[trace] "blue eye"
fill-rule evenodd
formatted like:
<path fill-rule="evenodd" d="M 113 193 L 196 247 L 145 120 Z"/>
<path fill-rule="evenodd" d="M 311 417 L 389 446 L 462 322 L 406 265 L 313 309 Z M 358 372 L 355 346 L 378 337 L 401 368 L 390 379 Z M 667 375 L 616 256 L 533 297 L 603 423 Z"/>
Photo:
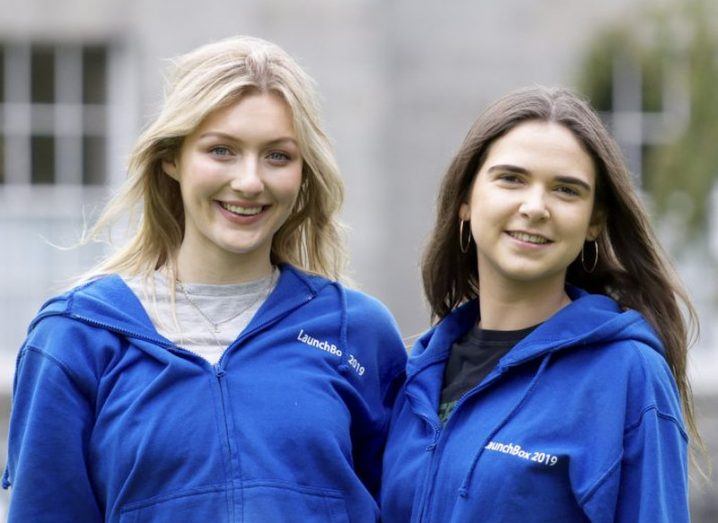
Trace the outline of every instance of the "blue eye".
<path fill-rule="evenodd" d="M 279 151 L 274 151 L 267 154 L 267 158 L 271 163 L 278 164 L 284 164 L 288 163 L 291 159 L 289 155 L 283 152 Z"/>
<path fill-rule="evenodd" d="M 232 153 L 230 149 L 228 147 L 224 146 L 215 146 L 210 149 L 210 153 L 214 155 L 214 156 L 223 157 L 230 156 Z"/>

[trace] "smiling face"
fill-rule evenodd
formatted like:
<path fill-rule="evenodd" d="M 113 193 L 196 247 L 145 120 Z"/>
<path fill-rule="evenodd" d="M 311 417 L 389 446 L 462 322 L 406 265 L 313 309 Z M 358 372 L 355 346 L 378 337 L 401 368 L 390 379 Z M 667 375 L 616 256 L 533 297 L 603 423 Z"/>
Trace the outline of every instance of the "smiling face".
<path fill-rule="evenodd" d="M 488 281 L 521 289 L 527 286 L 549 290 L 563 289 L 567 267 L 579 254 L 585 241 L 595 239 L 600 231 L 600 222 L 594 214 L 596 172 L 592 159 L 571 131 L 560 124 L 540 121 L 527 121 L 516 126 L 490 146 L 487 156 L 475 177 L 467 202 L 460 206 L 460 219 L 470 220 L 472 236 L 476 246 L 480 287 Z"/>
<path fill-rule="evenodd" d="M 184 207 L 185 223 L 184 237 L 178 256 L 180 272 L 195 280 L 207 280 L 202 271 L 221 277 L 221 272 L 228 267 L 242 268 L 244 275 L 262 275 L 269 270 L 272 238 L 289 216 L 297 198 L 302 180 L 302 160 L 289 107 L 278 94 L 254 91 L 244 95 L 235 103 L 210 114 L 193 133 L 186 137 L 176 159 L 162 162 L 165 172 L 179 182 Z"/>

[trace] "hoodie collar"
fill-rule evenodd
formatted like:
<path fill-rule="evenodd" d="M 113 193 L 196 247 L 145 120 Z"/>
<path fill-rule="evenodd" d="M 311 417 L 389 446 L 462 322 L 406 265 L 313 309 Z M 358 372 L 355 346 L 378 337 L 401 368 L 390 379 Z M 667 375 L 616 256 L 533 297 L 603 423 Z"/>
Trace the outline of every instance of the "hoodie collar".
<path fill-rule="evenodd" d="M 30 329 L 44 317 L 51 315 L 63 315 L 125 335 L 151 341 L 158 344 L 168 346 L 173 344 L 158 333 L 136 295 L 132 292 L 119 275 L 113 274 L 92 281 L 48 301 L 30 325 Z M 330 282 L 322 277 L 309 275 L 288 264 L 280 264 L 280 276 L 275 288 L 249 324 L 246 330 L 259 328 L 311 300 Z"/>
<path fill-rule="evenodd" d="M 448 358 L 452 345 L 473 327 L 478 322 L 479 310 L 478 300 L 471 300 L 458 307 L 445 317 L 434 327 L 421 336 L 415 343 L 411 351 L 411 355 L 407 365 L 407 375 L 411 376 L 428 366 Z"/>
<path fill-rule="evenodd" d="M 623 311 L 615 300 L 605 295 L 591 293 L 567 284 L 566 290 L 572 302 L 549 318 L 516 345 L 500 362 L 500 366 L 512 366 L 568 347 L 630 338 L 645 343 L 661 354 L 663 349 L 658 337 L 639 312 L 631 310 Z M 447 359 L 453 344 L 476 324 L 479 318 L 478 299 L 474 299 L 458 307 L 420 338 L 413 347 L 407 369 L 409 377 L 436 363 Z"/>
<path fill-rule="evenodd" d="M 504 366 L 516 365 L 538 357 L 574 346 L 613 342 L 628 339 L 638 340 L 650 346 L 663 356 L 663 347 L 658 337 L 639 312 L 632 310 L 623 311 L 618 303 L 610 297 L 599 294 L 592 294 L 568 284 L 566 290 L 572 302 L 549 318 L 515 346 L 499 363 Z"/>

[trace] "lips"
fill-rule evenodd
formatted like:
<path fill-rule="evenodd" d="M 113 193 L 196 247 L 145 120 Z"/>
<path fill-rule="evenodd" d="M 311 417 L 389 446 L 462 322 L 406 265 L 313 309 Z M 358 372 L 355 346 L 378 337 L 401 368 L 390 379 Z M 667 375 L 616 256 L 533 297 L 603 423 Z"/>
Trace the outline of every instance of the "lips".
<path fill-rule="evenodd" d="M 528 243 L 539 245 L 544 245 L 553 242 L 541 234 L 530 233 L 519 231 L 507 231 L 507 234 L 513 238 L 523 242 Z"/>
<path fill-rule="evenodd" d="M 224 209 L 236 215 L 241 216 L 255 216 L 261 212 L 265 207 L 261 205 L 239 205 L 221 201 L 218 201 L 219 205 Z"/>

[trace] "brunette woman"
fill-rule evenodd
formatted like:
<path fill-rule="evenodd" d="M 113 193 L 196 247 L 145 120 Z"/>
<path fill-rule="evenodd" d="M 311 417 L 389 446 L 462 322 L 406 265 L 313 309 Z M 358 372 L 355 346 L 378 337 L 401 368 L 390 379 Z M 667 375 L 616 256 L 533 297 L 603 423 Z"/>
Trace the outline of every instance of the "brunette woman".
<path fill-rule="evenodd" d="M 437 324 L 416 342 L 408 364 L 407 379 L 395 406 L 384 462 L 383 515 L 386 522 L 674 522 L 688 521 L 687 474 L 688 434 L 696 435 L 690 390 L 686 374 L 687 326 L 680 310 L 693 311 L 654 236 L 617 145 L 587 102 L 563 89 L 531 88 L 511 93 L 490 106 L 475 122 L 445 175 L 439 196 L 437 221 L 423 261 L 424 288 Z"/>

